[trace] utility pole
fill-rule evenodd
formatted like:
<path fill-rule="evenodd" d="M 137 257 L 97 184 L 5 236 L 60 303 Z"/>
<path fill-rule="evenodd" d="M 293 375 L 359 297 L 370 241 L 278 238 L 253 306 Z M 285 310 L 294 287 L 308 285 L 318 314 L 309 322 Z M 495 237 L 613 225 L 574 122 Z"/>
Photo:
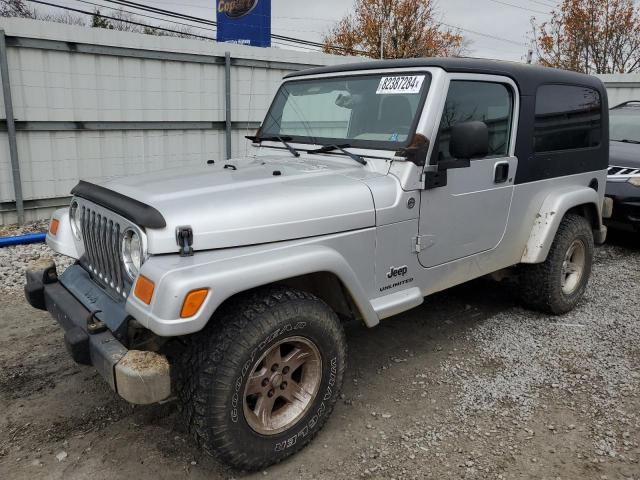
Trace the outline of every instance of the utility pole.
<path fill-rule="evenodd" d="M 385 29 L 383 25 L 381 29 L 380 48 L 380 58 L 381 60 L 384 59 L 384 51 L 385 33 Z"/>
<path fill-rule="evenodd" d="M 535 35 L 535 26 L 534 29 L 533 38 L 530 39 L 526 57 L 526 63 L 528 64 L 532 64 L 534 49 L 535 39 L 534 41 Z M 532 23 L 534 21 L 533 17 L 532 19 Z"/>

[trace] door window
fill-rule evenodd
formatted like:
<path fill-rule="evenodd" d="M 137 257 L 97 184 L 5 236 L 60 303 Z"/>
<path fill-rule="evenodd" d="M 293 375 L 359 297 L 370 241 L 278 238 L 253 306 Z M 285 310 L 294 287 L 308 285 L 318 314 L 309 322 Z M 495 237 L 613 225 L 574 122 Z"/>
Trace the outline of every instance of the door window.
<path fill-rule="evenodd" d="M 451 128 L 458 123 L 470 121 L 481 121 L 487 124 L 489 132 L 489 157 L 503 157 L 508 155 L 512 126 L 513 98 L 512 91 L 507 85 L 492 82 L 453 80 L 450 84 L 438 134 L 438 161 L 450 159 L 449 145 Z"/>

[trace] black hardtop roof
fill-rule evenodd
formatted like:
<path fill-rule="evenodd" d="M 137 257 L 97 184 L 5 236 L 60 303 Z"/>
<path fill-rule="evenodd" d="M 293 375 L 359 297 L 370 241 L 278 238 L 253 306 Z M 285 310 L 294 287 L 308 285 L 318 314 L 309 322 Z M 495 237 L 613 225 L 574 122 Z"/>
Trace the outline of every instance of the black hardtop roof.
<path fill-rule="evenodd" d="M 425 58 L 386 60 L 360 62 L 307 69 L 289 74 L 285 78 L 300 77 L 310 75 L 381 69 L 439 67 L 448 72 L 500 75 L 510 77 L 518 85 L 521 95 L 534 95 L 538 85 L 551 83 L 566 84 L 573 84 L 591 87 L 603 93 L 604 87 L 602 83 L 597 77 L 570 71 L 512 62 L 474 58 L 451 58 Z"/>

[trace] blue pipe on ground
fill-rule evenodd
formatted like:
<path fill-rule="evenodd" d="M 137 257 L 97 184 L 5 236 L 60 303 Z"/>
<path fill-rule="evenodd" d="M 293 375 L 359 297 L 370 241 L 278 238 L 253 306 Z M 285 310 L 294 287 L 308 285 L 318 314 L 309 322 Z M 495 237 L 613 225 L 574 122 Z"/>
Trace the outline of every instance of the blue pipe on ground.
<path fill-rule="evenodd" d="M 5 247 L 19 245 L 23 245 L 37 243 L 41 243 L 45 241 L 46 235 L 45 233 L 38 233 L 36 234 L 31 234 L 9 237 L 0 237 L 0 248 Z"/>

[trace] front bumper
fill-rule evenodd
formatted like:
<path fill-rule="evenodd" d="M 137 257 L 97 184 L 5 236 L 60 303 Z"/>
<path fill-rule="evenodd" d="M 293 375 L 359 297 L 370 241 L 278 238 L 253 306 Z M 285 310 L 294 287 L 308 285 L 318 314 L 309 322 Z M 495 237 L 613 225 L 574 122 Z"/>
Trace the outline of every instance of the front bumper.
<path fill-rule="evenodd" d="M 78 364 L 93 365 L 114 391 L 127 401 L 137 404 L 151 404 L 167 399 L 171 393 L 170 367 L 167 358 L 154 352 L 131 350 L 127 349 L 97 315 L 97 310 L 91 311 L 71 293 L 59 279 L 53 261 L 48 260 L 32 265 L 27 272 L 27 282 L 25 286 L 25 296 L 32 307 L 48 311 L 63 328 L 65 345 L 72 357 Z M 87 289 L 91 292 L 95 301 L 95 284 L 82 286 L 82 282 L 92 282 L 75 275 L 73 291 Z M 98 303 L 116 308 L 108 296 L 104 292 Z"/>
<path fill-rule="evenodd" d="M 614 204 L 611 218 L 604 220 L 606 224 L 612 227 L 625 229 L 640 232 L 640 188 L 625 182 L 614 182 L 607 182 L 606 196 L 612 199 Z"/>

